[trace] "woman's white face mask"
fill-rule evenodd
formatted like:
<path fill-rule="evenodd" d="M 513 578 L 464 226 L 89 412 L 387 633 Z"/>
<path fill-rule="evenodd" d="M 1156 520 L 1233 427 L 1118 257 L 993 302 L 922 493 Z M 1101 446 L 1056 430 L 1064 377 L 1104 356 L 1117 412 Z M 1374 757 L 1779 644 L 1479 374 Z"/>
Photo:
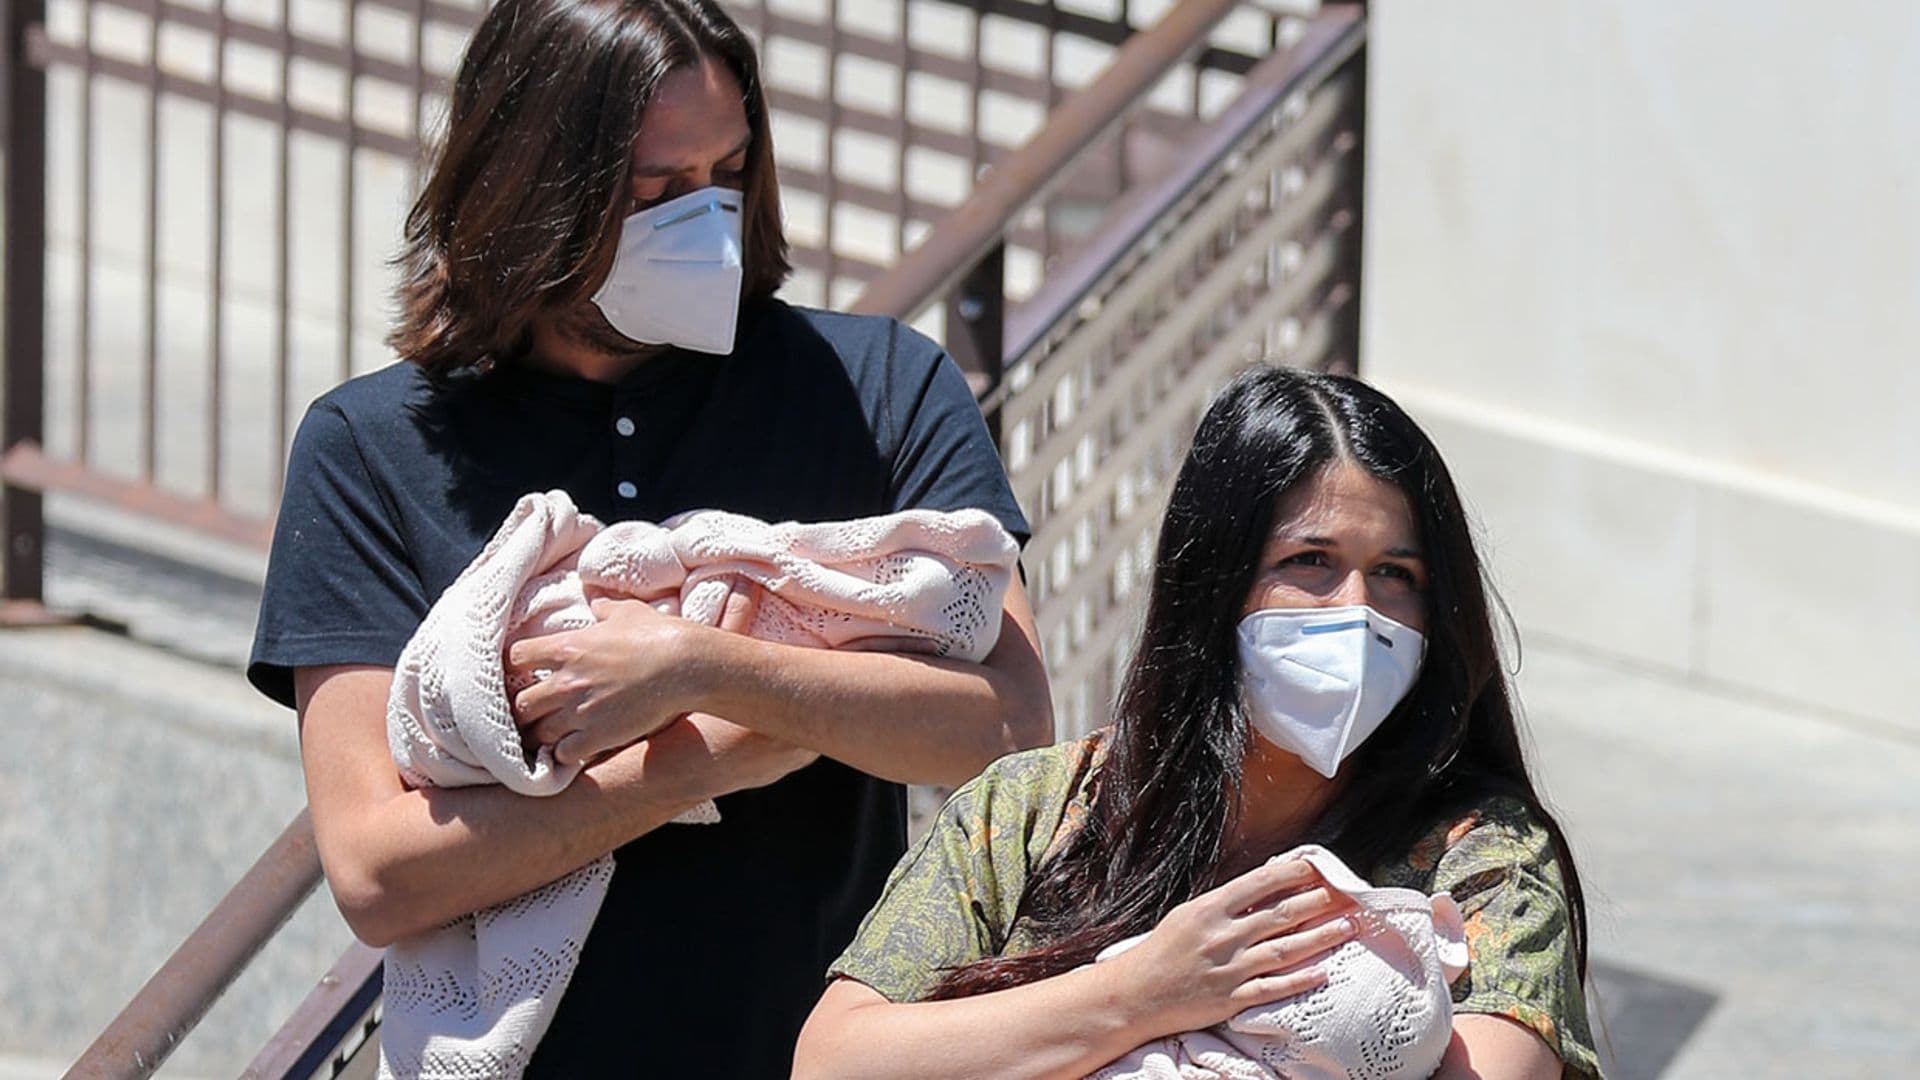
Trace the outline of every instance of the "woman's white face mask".
<path fill-rule="evenodd" d="M 626 217 L 614 263 L 606 280 L 591 298 L 615 330 L 632 340 L 648 344 L 665 344 L 723 356 L 733 351 L 742 281 L 742 193 L 728 188 L 707 187 Z"/>
<path fill-rule="evenodd" d="M 1423 658 L 1425 641 L 1420 633 L 1364 605 L 1333 607 L 1260 609 L 1244 617 L 1237 629 L 1242 695 L 1253 726 L 1265 739 L 1298 756 L 1319 774 L 1332 779 L 1342 761 L 1380 726 L 1413 686 Z"/>

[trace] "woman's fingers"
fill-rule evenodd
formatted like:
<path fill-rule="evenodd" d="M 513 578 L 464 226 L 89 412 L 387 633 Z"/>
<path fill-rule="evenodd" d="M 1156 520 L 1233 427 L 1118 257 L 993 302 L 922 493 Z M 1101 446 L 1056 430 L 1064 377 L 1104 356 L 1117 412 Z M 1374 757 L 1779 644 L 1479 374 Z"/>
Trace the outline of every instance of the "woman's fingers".
<path fill-rule="evenodd" d="M 1216 888 L 1211 895 L 1229 915 L 1237 915 L 1261 906 L 1262 902 L 1279 893 L 1298 890 L 1318 880 L 1318 873 L 1309 862 L 1299 859 L 1269 860 Z"/>
<path fill-rule="evenodd" d="M 1246 918 L 1249 931 L 1260 937 L 1269 937 L 1292 930 L 1332 914 L 1349 905 L 1350 901 L 1342 894 L 1325 885 L 1318 885 L 1311 888 L 1302 889 L 1271 904 L 1249 912 Z"/>
<path fill-rule="evenodd" d="M 1323 985 L 1328 981 L 1328 974 L 1320 967 L 1308 967 L 1287 972 L 1250 979 L 1237 988 L 1231 996 L 1234 1012 L 1306 993 Z"/>
<path fill-rule="evenodd" d="M 1266 939 L 1252 946 L 1248 951 L 1256 972 L 1271 974 L 1296 969 L 1313 962 L 1357 936 L 1357 925 L 1350 916 L 1326 920 L 1303 930 Z"/>

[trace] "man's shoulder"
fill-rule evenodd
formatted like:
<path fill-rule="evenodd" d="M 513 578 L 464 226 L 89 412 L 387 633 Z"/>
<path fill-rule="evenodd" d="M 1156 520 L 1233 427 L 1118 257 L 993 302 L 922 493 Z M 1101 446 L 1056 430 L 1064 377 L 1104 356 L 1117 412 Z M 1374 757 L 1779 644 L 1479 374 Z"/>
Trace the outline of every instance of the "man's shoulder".
<path fill-rule="evenodd" d="M 791 348 L 795 338 L 811 338 L 827 348 L 850 369 L 917 361 L 923 366 L 943 355 L 943 350 L 929 338 L 892 316 L 849 313 L 789 304 L 776 298 L 762 301 L 753 316 L 760 321 L 769 340 L 778 341 L 783 348 Z"/>
<path fill-rule="evenodd" d="M 296 437 L 297 457 L 325 460 L 349 457 L 360 460 L 364 466 L 381 472 L 383 462 L 399 461 L 418 462 L 430 456 L 420 453 L 434 429 L 433 404 L 442 397 L 441 388 L 415 364 L 401 361 L 349 379 L 314 399 Z"/>
<path fill-rule="evenodd" d="M 327 391 L 314 400 L 312 410 L 333 413 L 353 426 L 393 419 L 407 414 L 432 394 L 434 386 L 422 368 L 408 361 L 395 361 L 387 366 L 350 378 Z"/>

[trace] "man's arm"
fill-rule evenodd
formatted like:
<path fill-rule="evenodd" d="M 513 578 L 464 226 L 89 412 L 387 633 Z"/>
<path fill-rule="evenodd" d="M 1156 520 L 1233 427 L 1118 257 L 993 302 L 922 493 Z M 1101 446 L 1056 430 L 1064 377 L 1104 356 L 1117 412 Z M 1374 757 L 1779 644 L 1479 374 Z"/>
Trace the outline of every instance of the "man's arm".
<path fill-rule="evenodd" d="M 509 656 L 516 669 L 549 669 L 553 675 L 516 697 L 515 709 L 531 738 L 573 761 L 646 734 L 683 712 L 702 711 L 730 717 L 767 736 L 807 748 L 876 776 L 911 783 L 960 783 L 1006 752 L 1045 744 L 1054 737 L 1050 701 L 1030 605 L 1017 579 L 1007 590 L 1000 635 L 992 652 L 979 664 L 900 654 L 825 650 L 764 642 L 663 615 L 636 601 L 596 604 L 603 621 L 585 629 L 518 642 Z"/>
<path fill-rule="evenodd" d="M 590 766 L 563 792 L 547 798 L 526 798 L 499 786 L 412 790 L 402 784 L 386 742 L 384 712 L 393 670 L 375 666 L 344 665 L 295 669 L 302 760 L 318 850 L 337 904 L 357 936 L 376 947 L 540 887 L 649 831 L 708 797 L 769 783 L 812 759 L 812 755 L 713 717 L 689 717 Z"/>

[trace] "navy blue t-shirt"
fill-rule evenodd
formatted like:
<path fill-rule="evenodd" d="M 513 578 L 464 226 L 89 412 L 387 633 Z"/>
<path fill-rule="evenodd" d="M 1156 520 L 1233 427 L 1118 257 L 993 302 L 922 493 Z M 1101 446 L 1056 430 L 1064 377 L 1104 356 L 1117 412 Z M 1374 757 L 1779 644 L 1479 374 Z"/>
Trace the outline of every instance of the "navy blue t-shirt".
<path fill-rule="evenodd" d="M 264 693 L 291 706 L 293 667 L 349 663 L 394 664 L 431 604 L 481 549 L 522 494 L 559 488 L 601 521 L 658 520 L 688 509 L 719 508 L 769 520 L 834 521 L 912 508 L 989 510 L 1023 540 L 1028 530 L 964 378 L 937 345 L 894 320 L 809 311 L 769 300 L 745 305 L 735 352 L 726 358 L 672 350 L 613 385 L 516 366 L 432 382 L 414 365 L 401 363 L 343 384 L 314 403 L 294 441 L 248 677 Z M 905 795 L 902 787 L 824 759 L 769 786 L 720 798 L 720 825 L 662 827 L 618 849 L 616 873 L 571 984 L 528 1075 L 786 1077 L 798 1029 L 823 986 L 823 972 L 850 939 L 905 845 Z"/>

